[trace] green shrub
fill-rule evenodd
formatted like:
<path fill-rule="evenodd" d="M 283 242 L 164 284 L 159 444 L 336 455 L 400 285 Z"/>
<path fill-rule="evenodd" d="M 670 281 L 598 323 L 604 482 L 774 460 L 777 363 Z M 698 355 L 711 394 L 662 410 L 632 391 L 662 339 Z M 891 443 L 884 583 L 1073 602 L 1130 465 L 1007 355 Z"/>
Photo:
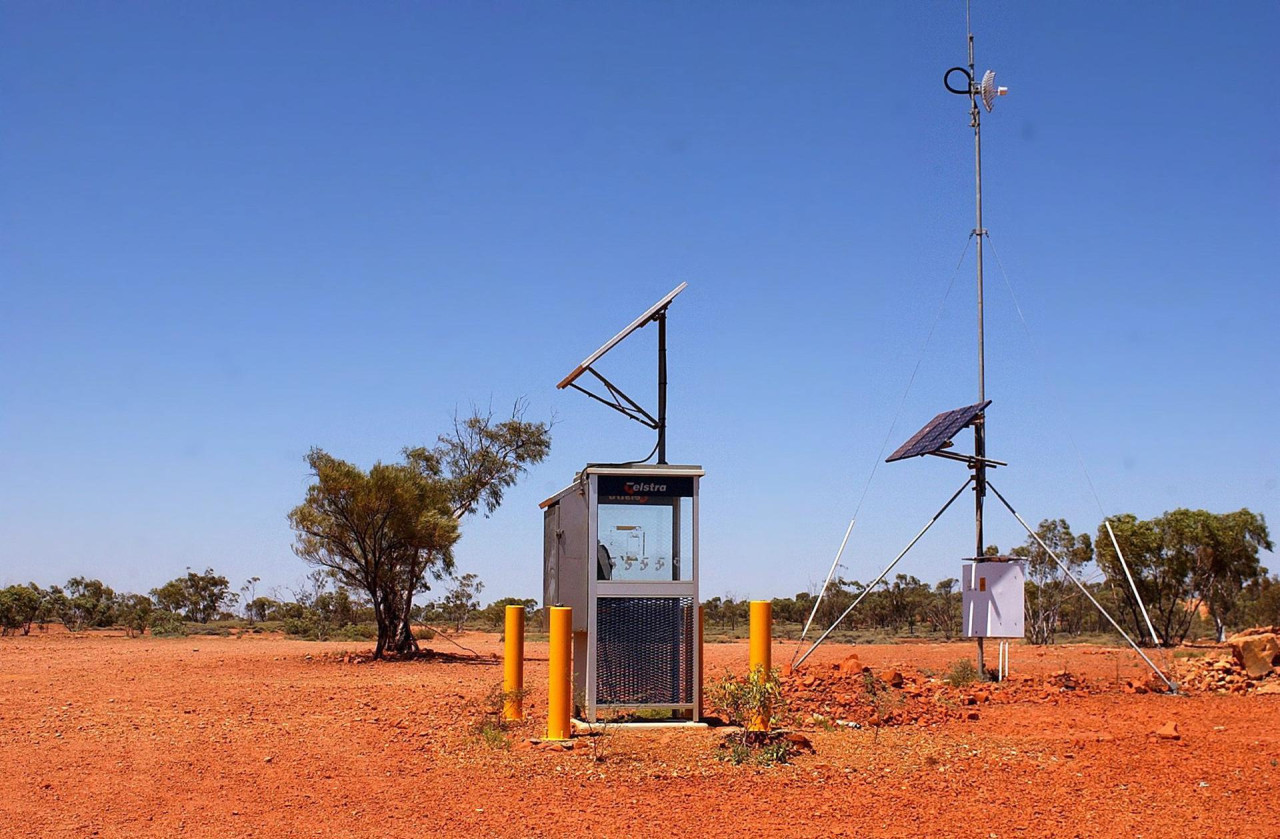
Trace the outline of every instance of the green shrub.
<path fill-rule="evenodd" d="M 489 747 L 497 749 L 509 749 L 511 744 L 508 735 L 509 730 L 512 724 L 504 718 L 504 708 L 508 699 L 522 700 L 525 691 L 505 692 L 500 682 L 488 692 L 483 701 L 480 720 L 474 725 L 474 731 Z"/>
<path fill-rule="evenodd" d="M 711 685 L 708 694 L 714 707 L 724 712 L 729 723 L 746 727 L 754 720 L 761 720 L 767 728 L 771 728 L 778 722 L 786 700 L 782 697 L 777 669 L 765 675 L 761 670 L 754 670 L 743 677 L 737 677 L 727 673 L 717 682 Z"/>
<path fill-rule="evenodd" d="M 179 614 L 168 611 L 155 611 L 151 617 L 150 629 L 153 636 L 162 637 L 173 637 L 184 636 L 188 634 L 187 626 Z"/>
<path fill-rule="evenodd" d="M 757 669 L 740 678 L 727 673 L 719 681 L 710 686 L 708 694 L 714 707 L 724 713 L 727 721 L 741 728 L 726 736 L 720 745 L 720 759 L 739 765 L 750 762 L 766 765 L 786 762 L 790 754 L 790 742 L 772 734 L 772 729 L 780 720 L 786 704 L 782 694 L 777 670 L 767 672 Z M 752 723 L 763 724 L 764 730 L 751 730 Z"/>
<path fill-rule="evenodd" d="M 359 641 L 374 640 L 377 636 L 376 626 L 372 624 L 352 624 L 348 623 L 332 631 L 329 635 L 329 640 Z"/>
<path fill-rule="evenodd" d="M 969 659 L 965 658 L 953 662 L 944 681 L 954 687 L 960 687 L 972 684 L 978 680 L 979 673 L 977 669 Z"/>

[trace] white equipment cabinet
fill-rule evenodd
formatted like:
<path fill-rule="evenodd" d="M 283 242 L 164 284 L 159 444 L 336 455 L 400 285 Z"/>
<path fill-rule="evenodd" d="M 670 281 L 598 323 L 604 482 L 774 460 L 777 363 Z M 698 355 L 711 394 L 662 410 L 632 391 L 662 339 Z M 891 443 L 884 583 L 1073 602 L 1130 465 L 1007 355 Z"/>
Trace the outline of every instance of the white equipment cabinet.
<path fill-rule="evenodd" d="M 962 572 L 963 635 L 972 638 L 1024 638 L 1024 590 L 1025 576 L 1022 563 L 1005 557 L 965 563 Z"/>

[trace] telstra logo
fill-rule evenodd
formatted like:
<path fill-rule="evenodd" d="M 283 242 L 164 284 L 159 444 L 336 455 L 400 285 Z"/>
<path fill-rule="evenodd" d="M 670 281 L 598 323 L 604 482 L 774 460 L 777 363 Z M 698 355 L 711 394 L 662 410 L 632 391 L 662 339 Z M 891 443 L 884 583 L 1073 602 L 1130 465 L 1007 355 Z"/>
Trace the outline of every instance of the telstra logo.
<path fill-rule="evenodd" d="M 667 491 L 667 484 L 663 484 L 648 482 L 626 482 L 623 487 L 626 494 L 651 493 L 662 493 Z"/>

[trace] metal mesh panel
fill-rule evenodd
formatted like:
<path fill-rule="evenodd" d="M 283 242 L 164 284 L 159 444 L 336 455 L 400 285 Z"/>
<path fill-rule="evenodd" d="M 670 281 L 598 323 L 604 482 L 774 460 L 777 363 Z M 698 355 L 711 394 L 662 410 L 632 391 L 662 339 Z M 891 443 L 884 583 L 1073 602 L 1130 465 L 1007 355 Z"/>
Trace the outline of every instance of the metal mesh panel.
<path fill-rule="evenodd" d="M 678 705 L 693 703 L 693 670 L 695 605 L 692 598 L 670 597 L 603 597 L 597 600 L 597 671 L 596 702 L 601 705 Z"/>

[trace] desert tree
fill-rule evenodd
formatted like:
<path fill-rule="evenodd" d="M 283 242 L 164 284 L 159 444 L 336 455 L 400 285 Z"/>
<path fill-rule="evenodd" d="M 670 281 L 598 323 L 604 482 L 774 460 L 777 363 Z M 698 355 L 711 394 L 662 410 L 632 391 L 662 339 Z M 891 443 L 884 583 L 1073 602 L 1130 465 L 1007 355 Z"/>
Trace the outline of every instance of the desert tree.
<path fill-rule="evenodd" d="M 912 575 L 897 574 L 892 584 L 887 586 L 883 592 L 888 623 L 897 632 L 904 623 L 910 634 L 914 635 L 916 624 L 921 620 L 930 595 L 929 586 Z"/>
<path fill-rule="evenodd" d="M 329 570 L 344 584 L 367 595 L 378 629 L 375 658 L 390 650 L 403 655 L 417 650 L 411 627 L 414 596 L 430 590 L 430 582 L 450 576 L 454 572 L 453 547 L 460 535 L 460 520 L 475 512 L 492 513 L 501 503 L 504 494 L 532 464 L 543 460 L 551 447 L 548 425 L 523 420 L 523 406 L 518 403 L 508 419 L 496 420 L 491 412 L 455 420 L 453 432 L 439 437 L 436 446 L 405 449 L 402 463 L 376 463 L 367 471 L 316 448 L 306 456 L 314 479 L 303 502 L 288 515 L 296 534 L 295 553 L 307 563 Z"/>
<path fill-rule="evenodd" d="M 57 605 L 59 618 L 70 632 L 78 632 L 89 627 L 111 626 L 114 621 L 117 598 L 114 590 L 100 580 L 76 577 L 69 579 L 64 590 L 54 586 L 50 591 Z"/>
<path fill-rule="evenodd" d="M 1035 538 L 1029 536 L 1025 544 L 1013 549 L 1011 554 L 1026 561 L 1025 612 L 1030 643 L 1042 645 L 1052 644 L 1062 621 L 1064 608 L 1077 591 L 1059 565 Z M 1045 519 L 1040 522 L 1036 534 L 1076 577 L 1093 558 L 1093 544 L 1088 534 L 1075 535 L 1064 519 Z"/>
<path fill-rule="evenodd" d="M 455 626 L 455 631 L 460 632 L 469 616 L 480 608 L 478 596 L 485 586 L 475 573 L 468 573 L 463 575 L 450 577 L 445 592 L 438 605 L 440 613 Z"/>
<path fill-rule="evenodd" d="M 1244 509 L 1229 513 L 1215 515 L 1196 510 L 1202 530 L 1196 554 L 1195 581 L 1197 592 L 1205 604 L 1214 623 L 1217 640 L 1224 643 L 1228 626 L 1244 618 L 1242 593 L 1245 586 L 1264 576 L 1267 570 L 1260 565 L 1259 550 L 1273 550 L 1273 545 L 1263 516 Z"/>
<path fill-rule="evenodd" d="M 526 598 L 505 597 L 491 603 L 482 610 L 481 616 L 490 627 L 497 629 L 503 628 L 505 624 L 506 607 L 511 606 L 519 606 L 524 610 L 526 621 L 533 617 L 539 603 L 536 599 Z"/>
<path fill-rule="evenodd" d="M 947 578 L 936 583 L 925 607 L 925 617 L 935 631 L 943 633 L 945 638 L 950 639 L 954 636 L 961 623 L 961 595 L 956 578 Z"/>
<path fill-rule="evenodd" d="M 251 627 L 255 621 L 255 612 L 251 607 L 255 600 L 257 600 L 256 588 L 261 579 L 257 575 L 249 577 L 240 589 L 240 599 L 243 606 L 245 616 Z"/>
<path fill-rule="evenodd" d="M 24 635 L 29 634 L 32 623 L 38 618 L 43 594 L 34 582 L 28 586 L 14 585 L 0 591 L 0 634 L 7 634 L 19 630 Z"/>
<path fill-rule="evenodd" d="M 125 594 L 119 598 L 117 607 L 116 620 L 119 625 L 123 626 L 128 637 L 140 635 L 151 625 L 154 612 L 154 603 L 148 596 L 139 594 Z"/>
<path fill-rule="evenodd" d="M 1245 588 L 1255 583 L 1266 574 L 1259 561 L 1258 551 L 1273 548 L 1263 517 L 1246 509 L 1219 515 L 1202 510 L 1176 509 L 1151 520 L 1139 520 L 1131 513 L 1111 518 L 1111 525 L 1162 643 L 1172 646 L 1181 642 L 1187 634 L 1199 609 L 1203 606 L 1213 621 L 1218 638 L 1224 637 L 1228 623 L 1243 616 L 1239 608 Z M 1099 527 L 1097 563 L 1106 572 L 1127 622 L 1142 637 L 1149 635 L 1105 528 Z"/>
<path fill-rule="evenodd" d="M 1258 578 L 1248 584 L 1242 592 L 1240 600 L 1245 612 L 1245 619 L 1248 624 L 1256 626 L 1272 626 L 1280 628 L 1280 577 L 1272 574 L 1260 574 Z"/>
<path fill-rule="evenodd" d="M 151 591 L 151 596 L 160 610 L 177 614 L 181 613 L 187 620 L 200 623 L 206 623 L 219 617 L 223 610 L 233 605 L 239 596 L 231 592 L 229 580 L 224 576 L 216 574 L 211 567 L 200 574 L 188 568 L 185 576 L 174 579 Z"/>

